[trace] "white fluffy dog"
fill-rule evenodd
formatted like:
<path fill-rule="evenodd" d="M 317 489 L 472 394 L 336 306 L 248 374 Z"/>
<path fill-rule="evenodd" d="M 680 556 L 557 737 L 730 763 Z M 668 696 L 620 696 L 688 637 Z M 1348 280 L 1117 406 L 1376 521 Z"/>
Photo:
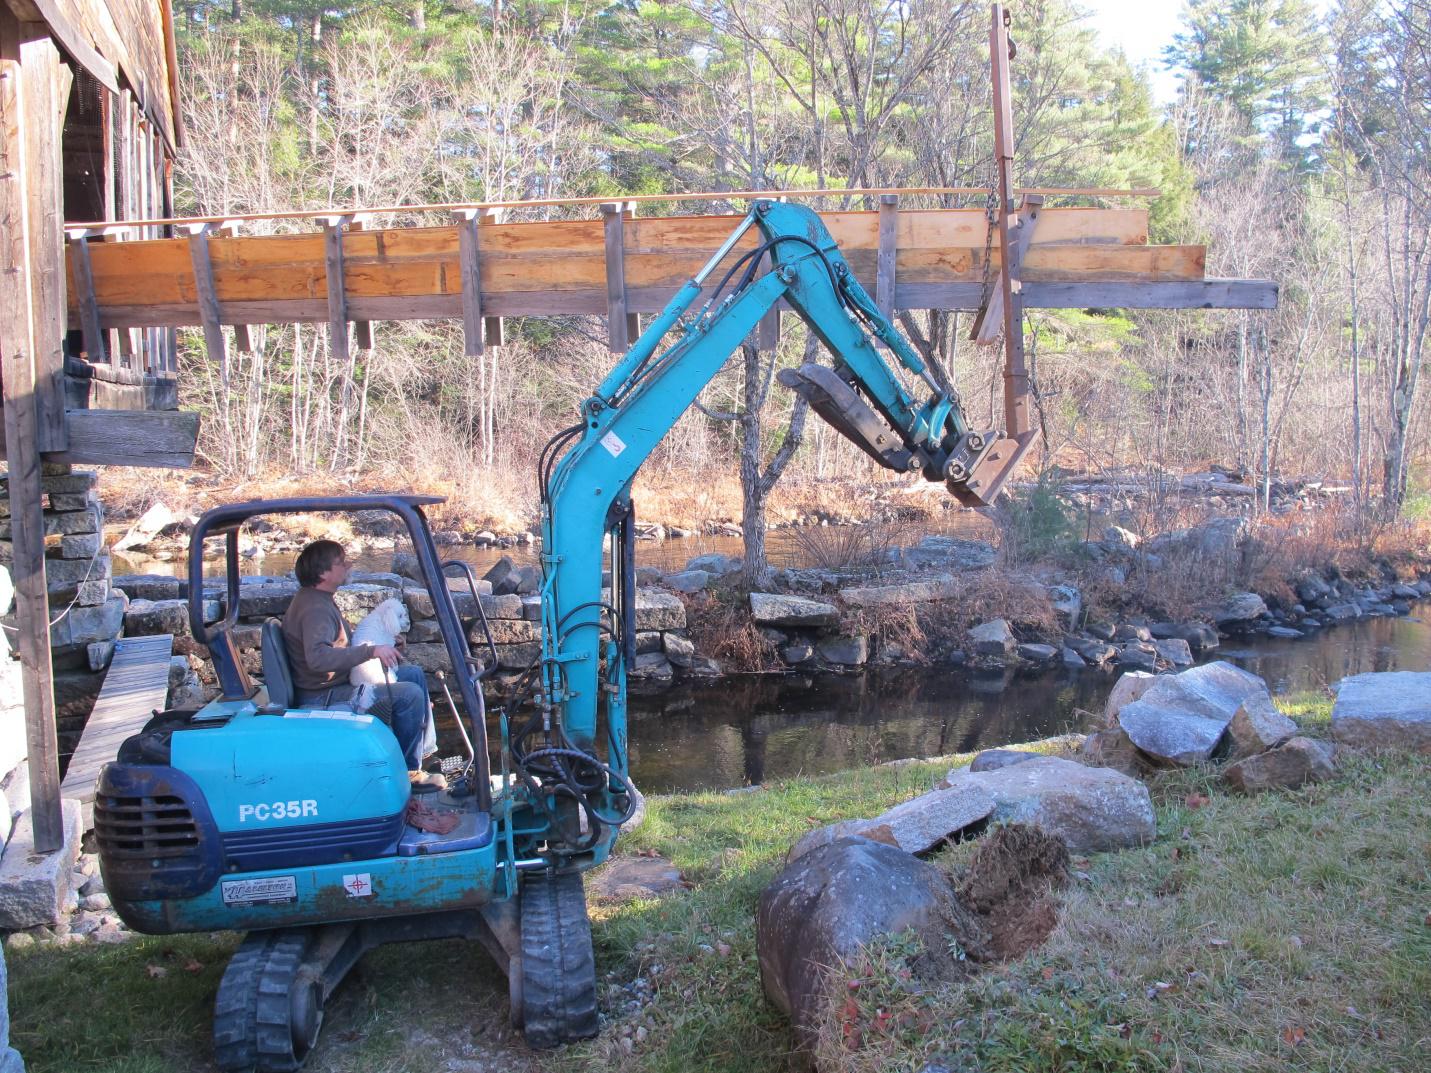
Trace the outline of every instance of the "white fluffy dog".
<path fill-rule="evenodd" d="M 354 646 L 369 645 L 395 645 L 399 634 L 405 634 L 411 627 L 410 615 L 404 603 L 395 597 L 380 602 L 354 629 L 350 643 Z M 382 665 L 378 659 L 374 658 L 350 670 L 350 683 L 360 687 L 364 685 L 375 686 L 397 680 Z"/>
<path fill-rule="evenodd" d="M 353 632 L 351 640 L 352 645 L 395 645 L 399 634 L 405 634 L 411 627 L 410 615 L 403 601 L 395 597 L 381 602 L 361 620 Z M 350 670 L 350 683 L 357 687 L 351 702 L 355 712 L 367 712 L 378 697 L 378 691 L 383 684 L 396 681 L 396 677 L 375 658 Z M 437 750 L 435 726 L 430 703 L 421 753 L 426 757 Z"/>

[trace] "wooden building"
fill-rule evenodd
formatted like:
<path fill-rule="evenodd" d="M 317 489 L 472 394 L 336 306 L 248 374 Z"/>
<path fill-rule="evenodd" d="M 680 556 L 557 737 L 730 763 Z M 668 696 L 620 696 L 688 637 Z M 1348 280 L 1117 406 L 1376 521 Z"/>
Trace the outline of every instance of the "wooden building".
<path fill-rule="evenodd" d="M 0 357 L 14 581 L 31 776 L 35 849 L 54 850 L 63 842 L 49 644 L 51 612 L 47 582 L 42 463 L 154 464 L 153 442 L 186 442 L 191 460 L 197 419 L 175 412 L 175 340 L 171 327 L 102 331 L 71 330 L 67 318 L 66 221 L 141 220 L 172 215 L 172 168 L 182 137 L 173 28 L 168 0 L 0 0 Z M 162 237 L 168 229 L 154 226 L 105 236 L 105 242 Z M 182 449 L 160 462 L 183 464 Z M 81 243 L 78 272 L 84 272 L 87 248 Z"/>

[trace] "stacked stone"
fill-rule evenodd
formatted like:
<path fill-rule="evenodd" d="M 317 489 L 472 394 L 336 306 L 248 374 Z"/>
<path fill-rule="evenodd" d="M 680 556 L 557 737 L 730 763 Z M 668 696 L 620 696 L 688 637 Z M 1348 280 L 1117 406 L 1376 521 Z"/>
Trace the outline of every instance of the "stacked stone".
<path fill-rule="evenodd" d="M 54 679 L 57 738 L 61 757 L 73 752 L 103 683 L 103 674 L 123 625 L 127 596 L 113 588 L 111 559 L 104 546 L 102 533 L 103 511 L 96 490 L 97 477 L 93 471 L 75 470 L 67 464 L 43 463 L 41 480 L 47 584 L 51 623 L 49 638 Z M 8 691 L 0 711 L 0 771 L 7 771 L 25 755 L 23 710 L 18 686 Z M 7 477 L 0 477 L 0 563 L 13 563 Z M 6 625 L 15 626 L 15 618 L 6 617 Z M 17 746 L 20 752 L 12 763 L 11 756 Z"/>
<path fill-rule="evenodd" d="M 384 600 L 398 598 L 406 604 L 411 621 L 405 658 L 430 674 L 451 669 L 430 593 L 418 583 L 394 573 L 358 573 L 335 594 L 336 603 L 350 623 L 355 623 Z M 178 579 L 147 575 L 115 578 L 115 585 L 132 597 L 123 619 L 126 637 L 173 633 L 177 655 L 207 657 L 207 651 L 190 638 L 186 584 Z M 672 665 L 693 650 L 685 636 L 685 606 L 672 594 L 645 587 L 637 590 L 637 670 L 649 677 L 672 677 Z M 540 649 L 540 603 L 537 595 L 491 594 L 491 582 L 482 581 L 477 594 L 496 648 L 500 670 L 523 670 L 538 657 Z M 299 587 L 293 578 L 256 576 L 242 578 L 234 640 L 244 664 L 251 674 L 261 675 L 261 626 L 268 618 L 281 618 Z M 474 655 L 483 660 L 488 655 L 477 603 L 470 592 L 453 590 L 454 602 Z M 216 622 L 224 615 L 224 596 L 219 579 L 214 579 L 212 589 L 205 587 L 204 614 L 206 622 Z"/>

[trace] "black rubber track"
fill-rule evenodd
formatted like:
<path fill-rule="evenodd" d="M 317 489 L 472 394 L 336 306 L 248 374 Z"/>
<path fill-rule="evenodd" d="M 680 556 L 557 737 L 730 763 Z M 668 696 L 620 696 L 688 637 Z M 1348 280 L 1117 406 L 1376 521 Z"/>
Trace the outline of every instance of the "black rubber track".
<path fill-rule="evenodd" d="M 307 1050 L 295 1051 L 291 1019 L 292 995 L 302 961 L 311 940 L 311 932 L 302 930 L 279 932 L 268 954 L 267 962 L 258 982 L 256 1001 L 256 1035 L 258 1058 L 257 1069 L 262 1073 L 291 1073 L 299 1068 L 307 1056 Z"/>
<path fill-rule="evenodd" d="M 308 1053 L 295 1053 L 291 1022 L 292 990 L 312 935 L 306 930 L 257 932 L 249 935 L 232 958 L 221 981 L 216 1000 L 214 1027 L 215 1064 L 227 1073 L 291 1073 L 301 1066 Z"/>
<path fill-rule="evenodd" d="M 254 1070 L 258 1061 L 256 1013 L 260 977 L 267 964 L 269 951 L 278 935 L 270 931 L 249 934 L 230 961 L 223 976 L 216 997 L 213 1035 L 216 1064 L 220 1070 L 237 1072 Z"/>
<path fill-rule="evenodd" d="M 548 1048 L 598 1035 L 599 1025 L 596 1002 L 596 979 L 590 926 L 580 874 L 528 876 L 522 883 L 520 924 L 522 952 L 524 1033 L 529 1046 Z"/>

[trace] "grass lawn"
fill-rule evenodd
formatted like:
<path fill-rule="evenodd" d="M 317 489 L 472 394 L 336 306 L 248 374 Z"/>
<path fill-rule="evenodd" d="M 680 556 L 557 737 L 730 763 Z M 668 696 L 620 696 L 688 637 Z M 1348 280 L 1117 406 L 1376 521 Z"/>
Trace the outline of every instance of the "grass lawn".
<path fill-rule="evenodd" d="M 902 981 L 898 947 L 872 954 L 830 1034 L 824 1069 L 918 1071 L 931 1060 L 954 1070 L 1011 1071 L 1425 1070 L 1431 1040 L 1431 756 L 1343 755 L 1337 780 L 1301 791 L 1247 798 L 1226 794 L 1208 772 L 1166 773 L 1150 784 L 1158 810 L 1159 839 L 1146 849 L 1075 860 L 1076 878 L 1062 896 L 1061 921 L 1048 943 L 1021 961 L 986 968 L 967 983 L 921 994 Z M 476 1072 L 480 1070 L 768 1071 L 788 1064 L 789 1028 L 761 995 L 753 933 L 754 906 L 789 844 L 813 825 L 877 811 L 923 790 L 951 764 L 946 761 L 783 783 L 756 793 L 687 795 L 651 801 L 645 827 L 623 843 L 623 851 L 654 850 L 674 860 L 692 886 L 676 896 L 592 909 L 607 1026 L 599 1039 L 552 1055 L 533 1055 L 506 1028 L 505 982 L 478 947 L 453 942 L 388 948 L 371 955 L 334 998 L 311 1070 Z M 187 936 L 133 941 L 121 947 L 41 946 L 9 955 L 13 1039 L 31 1070 L 140 1072 L 209 1069 L 212 997 L 236 936 Z M 1327 701 L 1308 699 L 1285 706 L 1314 736 L 1326 728 Z M 943 853 L 940 863 L 957 870 L 970 846 Z"/>

